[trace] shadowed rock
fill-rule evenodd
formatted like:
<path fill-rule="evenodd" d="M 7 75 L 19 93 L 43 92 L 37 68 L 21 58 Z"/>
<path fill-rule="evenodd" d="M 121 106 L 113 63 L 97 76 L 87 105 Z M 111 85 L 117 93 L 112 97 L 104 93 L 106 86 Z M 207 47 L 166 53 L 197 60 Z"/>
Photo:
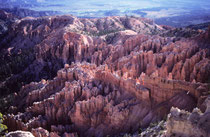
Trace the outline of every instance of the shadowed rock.
<path fill-rule="evenodd" d="M 134 132 L 143 127 L 147 127 L 151 123 L 161 120 L 169 113 L 171 108 L 174 107 L 188 111 L 192 111 L 194 107 L 199 107 L 205 111 L 203 104 L 207 96 L 210 89 L 209 81 L 210 69 L 210 51 L 208 42 L 202 42 L 206 40 L 207 32 L 200 32 L 188 38 L 179 37 L 181 38 L 162 36 L 163 31 L 168 31 L 146 19 L 131 17 L 110 17 L 98 19 L 81 19 L 71 16 L 54 16 L 35 18 L 29 17 L 18 20 L 11 26 L 11 30 L 0 43 L 5 47 L 0 51 L 2 58 L 2 66 L 0 67 L 2 79 L 0 86 L 2 94 L 6 94 L 7 89 L 11 92 L 17 91 L 18 95 L 15 99 L 13 105 L 8 109 L 10 113 L 6 116 L 5 121 L 10 130 L 23 130 L 30 131 L 36 136 L 73 136 L 77 135 L 82 136 L 104 136 L 108 135 L 113 136 L 121 133 Z M 12 65 L 15 69 L 10 71 Z"/>

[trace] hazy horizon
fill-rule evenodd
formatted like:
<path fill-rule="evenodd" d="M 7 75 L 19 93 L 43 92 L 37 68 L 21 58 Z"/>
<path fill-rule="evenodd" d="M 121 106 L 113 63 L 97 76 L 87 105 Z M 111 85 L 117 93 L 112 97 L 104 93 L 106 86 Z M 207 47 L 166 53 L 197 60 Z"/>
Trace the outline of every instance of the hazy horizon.
<path fill-rule="evenodd" d="M 78 12 L 78 14 L 80 13 L 91 12 L 95 12 L 106 11 L 117 10 L 121 13 L 128 11 L 143 9 L 161 8 L 176 9 L 183 9 L 187 10 L 200 9 L 210 10 L 210 0 L 203 1 L 185 0 L 186 1 L 180 0 L 173 0 L 169 1 L 165 0 L 140 0 L 142 1 L 136 0 L 121 0 L 120 2 L 115 0 L 97 0 L 99 1 L 93 0 L 88 0 L 90 1 L 82 0 L 66 0 L 60 1 L 54 0 L 56 1 L 44 0 L 37 0 L 37 2 L 43 5 L 39 7 L 34 7 L 31 9 L 38 10 L 46 10 L 46 6 L 48 10 L 61 11 L 65 13 L 73 13 Z"/>
<path fill-rule="evenodd" d="M 191 0 L 184 0 L 186 1 L 180 0 L 173 0 L 169 1 L 165 0 L 140 0 L 142 1 L 136 0 L 123 0 L 119 1 L 113 0 L 83 0 L 61 0 L 63 1 L 57 0 L 0 0 L 2 4 L 6 3 L 10 3 L 10 7 L 11 5 L 18 6 L 28 8 L 40 11 L 50 10 L 55 11 L 60 11 L 65 13 L 84 12 L 91 12 L 113 10 L 118 10 L 121 12 L 125 12 L 125 11 L 142 9 L 161 8 L 172 8 L 179 9 L 184 8 L 189 10 L 190 9 L 210 9 L 210 0 L 199 1 Z"/>
<path fill-rule="evenodd" d="M 175 26 L 184 26 L 192 24 L 202 23 L 206 22 L 210 22 L 210 0 L 199 1 L 191 0 L 170 0 L 172 1 L 164 0 L 123 0 L 119 1 L 113 0 L 88 0 L 90 1 L 84 0 L 36 0 L 0 0 L 1 3 L 0 7 L 9 7 L 11 8 L 16 7 L 29 9 L 37 11 L 58 11 L 57 14 L 71 14 L 78 17 L 83 17 L 88 18 L 97 17 L 116 16 L 120 16 L 131 15 L 148 18 L 155 20 L 160 24 L 163 24 Z M 184 21 L 184 23 L 179 23 L 182 22 Z"/>

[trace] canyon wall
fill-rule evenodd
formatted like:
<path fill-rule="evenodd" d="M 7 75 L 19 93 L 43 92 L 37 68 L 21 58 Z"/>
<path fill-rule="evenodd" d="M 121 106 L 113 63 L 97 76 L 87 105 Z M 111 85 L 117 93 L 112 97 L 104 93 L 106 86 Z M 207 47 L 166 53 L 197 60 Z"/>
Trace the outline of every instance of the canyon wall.
<path fill-rule="evenodd" d="M 0 43 L 2 49 L 0 51 L 1 62 L 0 73 L 1 74 L 0 85 L 1 94 L 6 95 L 17 91 L 17 95 L 13 101 L 12 106 L 8 107 L 5 123 L 11 131 L 18 130 L 23 130 L 32 132 L 34 136 L 89 136 L 113 136 L 122 133 L 134 132 L 166 117 L 172 107 L 176 107 L 188 111 L 192 111 L 195 107 L 199 107 L 203 113 L 206 109 L 203 104 L 209 94 L 210 88 L 210 51 L 208 37 L 209 31 L 198 31 L 193 35 L 189 37 L 178 36 L 179 33 L 174 34 L 173 28 L 166 28 L 155 24 L 151 21 L 143 18 L 131 17 L 110 17 L 99 19 L 81 19 L 71 16 L 50 16 L 37 18 L 28 17 L 15 21 L 9 29 L 8 34 L 4 36 Z"/>

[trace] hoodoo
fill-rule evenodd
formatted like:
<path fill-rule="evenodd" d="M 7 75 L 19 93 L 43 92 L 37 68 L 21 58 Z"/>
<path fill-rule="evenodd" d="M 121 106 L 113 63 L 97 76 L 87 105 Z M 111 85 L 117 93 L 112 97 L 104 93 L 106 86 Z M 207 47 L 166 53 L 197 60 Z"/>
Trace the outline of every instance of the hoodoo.
<path fill-rule="evenodd" d="M 209 30 L 196 30 L 184 29 L 180 30 L 170 27 L 159 26 L 148 19 L 137 17 L 119 17 L 115 16 L 111 17 L 87 19 L 66 15 L 62 16 L 34 17 L 18 19 L 5 12 L 1 12 L 0 18 L 5 21 L 6 29 L 1 32 L 0 45 L 0 94 L 6 97 L 10 105 L 6 106 L 2 105 L 0 109 L 5 112 L 4 124 L 7 125 L 9 131 L 14 131 L 19 130 L 31 132 L 36 137 L 55 137 L 59 136 L 68 137 L 78 136 L 85 137 L 90 137 L 119 136 L 127 133 L 135 134 L 141 129 L 145 129 L 153 123 L 159 122 L 167 117 L 165 133 L 161 135 L 169 136 L 173 135 L 188 136 L 196 135 L 205 137 L 209 136 L 209 103 L 208 99 L 210 88 L 210 53 Z M 183 32 L 190 35 L 184 37 Z"/>

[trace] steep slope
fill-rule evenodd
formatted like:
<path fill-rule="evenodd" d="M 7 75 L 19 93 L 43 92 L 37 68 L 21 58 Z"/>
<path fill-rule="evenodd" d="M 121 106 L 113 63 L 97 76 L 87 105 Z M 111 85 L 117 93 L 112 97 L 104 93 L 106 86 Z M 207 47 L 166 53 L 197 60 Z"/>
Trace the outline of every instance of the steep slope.
<path fill-rule="evenodd" d="M 13 15 L 6 12 L 2 10 L 0 10 L 0 35 L 2 38 L 4 34 L 7 33 L 8 30 L 11 24 L 14 23 L 14 22 L 17 18 L 16 19 L 14 15 L 13 17 Z"/>
<path fill-rule="evenodd" d="M 172 108 L 166 124 L 167 132 L 166 131 L 166 136 L 172 136 L 170 135 L 180 136 L 180 135 L 185 137 L 190 136 L 202 136 L 206 137 L 210 136 L 210 130 L 209 132 L 210 124 L 210 109 L 209 111 L 210 103 L 210 97 L 208 97 L 205 101 L 204 103 L 206 107 L 206 111 L 203 113 L 198 109 L 197 108 L 192 111 L 192 113 L 191 113 L 184 111 L 180 111 L 180 110 L 176 108 Z M 184 128 L 179 128 L 181 127 L 186 127 Z"/>
<path fill-rule="evenodd" d="M 115 17 L 100 19 L 80 19 L 70 16 L 56 16 L 52 17 L 47 17 L 33 18 L 29 17 L 18 20 L 13 24 L 10 30 L 8 30 L 9 34 L 2 38 L 0 42 L 1 48 L 0 60 L 1 64 L 0 72 L 1 76 L 0 80 L 1 94 L 3 95 L 10 92 L 18 91 L 23 84 L 28 82 L 41 80 L 41 78 L 52 79 L 59 69 L 63 67 L 64 63 L 68 63 L 85 60 L 90 62 L 91 58 L 90 55 L 97 54 L 99 48 L 107 49 L 107 53 L 110 48 L 106 48 L 107 45 L 105 37 L 109 34 L 113 34 L 121 31 L 128 30 L 144 33 L 156 33 L 162 30 L 162 28 L 154 24 L 150 24 L 149 20 L 138 18 Z M 79 57 L 85 52 L 83 50 L 80 54 L 78 48 L 84 48 L 88 50 L 84 58 Z M 82 46 L 81 44 L 87 44 Z"/>
<path fill-rule="evenodd" d="M 191 112 L 189 112 L 182 110 L 173 107 L 168 115 L 166 122 L 162 121 L 161 122 L 156 124 L 154 123 L 150 125 L 150 127 L 145 130 L 140 134 L 135 133 L 135 134 L 129 136 L 137 136 L 152 137 L 150 136 L 165 137 L 178 136 L 187 137 L 191 136 L 200 137 L 200 136 L 207 137 L 210 135 L 210 133 L 208 129 L 210 128 L 210 115 L 209 111 L 210 103 L 210 96 L 203 102 L 203 106 L 206 108 L 205 112 L 200 112 L 202 111 L 197 108 L 193 109 L 193 111 Z"/>
<path fill-rule="evenodd" d="M 170 28 L 158 26 L 151 21 L 143 18 L 127 17 L 110 17 L 98 19 L 81 19 L 71 16 L 53 16 L 36 18 L 29 17 L 18 20 L 13 24 L 8 32 L 0 42 L 2 48 L 0 52 L 1 58 L 1 66 L 0 70 L 1 78 L 0 88 L 2 96 L 11 92 L 18 92 L 15 98 L 12 106 L 7 109 L 8 113 L 5 119 L 5 122 L 10 130 L 25 130 L 30 131 L 37 137 L 40 133 L 43 136 L 73 136 L 77 134 L 80 136 L 104 136 L 108 135 L 113 136 L 122 133 L 134 132 L 166 117 L 172 107 L 177 107 L 191 112 L 195 107 L 199 107 L 202 111 L 206 111 L 202 104 L 209 94 L 210 86 L 210 46 L 209 37 L 210 31 L 194 31 L 194 35 L 183 36 L 183 32 L 187 34 L 193 31 L 178 30 L 178 33 Z"/>
<path fill-rule="evenodd" d="M 172 106 L 175 106 L 190 111 L 197 105 L 195 101 L 200 99 L 200 94 L 204 94 L 209 88 L 207 84 L 195 83 L 162 79 L 157 77 L 151 78 L 143 74 L 137 80 L 133 79 L 128 79 L 121 77 L 109 69 L 107 65 L 96 67 L 96 65 L 86 63 L 78 64 L 66 65 L 64 69 L 58 71 L 57 77 L 50 81 L 43 80 L 38 83 L 32 83 L 22 88 L 16 101 L 17 105 L 10 108 L 10 112 L 23 112 L 16 115 L 7 115 L 7 124 L 11 130 L 30 130 L 41 127 L 51 132 L 56 132 L 60 135 L 67 133 L 76 133 L 80 136 L 98 136 L 115 135 L 119 133 L 123 133 L 136 131 L 140 127 L 147 127 L 152 122 L 160 120 L 165 116 L 166 116 Z M 145 85 L 138 83 L 138 80 L 143 80 Z"/>

